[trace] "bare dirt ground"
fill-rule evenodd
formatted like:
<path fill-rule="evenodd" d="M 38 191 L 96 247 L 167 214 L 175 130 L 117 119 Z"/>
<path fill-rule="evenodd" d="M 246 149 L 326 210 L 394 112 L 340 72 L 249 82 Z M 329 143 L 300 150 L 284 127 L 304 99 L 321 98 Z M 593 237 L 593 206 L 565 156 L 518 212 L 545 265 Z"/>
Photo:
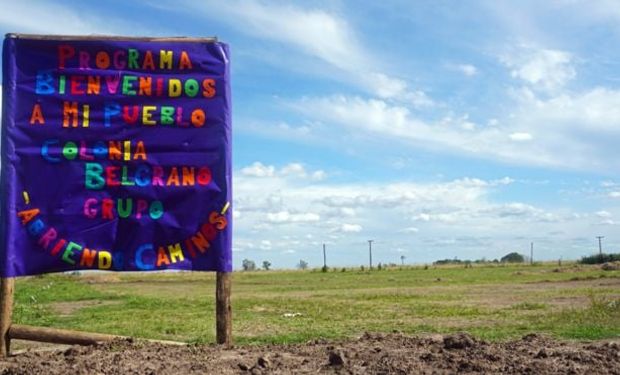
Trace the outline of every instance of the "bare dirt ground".
<path fill-rule="evenodd" d="M 358 339 L 338 342 L 317 341 L 296 345 L 273 345 L 237 347 L 228 350 L 214 346 L 179 346 L 143 342 L 117 341 L 93 347 L 72 347 L 61 349 L 20 353 L 0 362 L 0 374 L 245 374 L 304 374 L 317 373 L 340 374 L 448 374 L 452 373 L 555 374 L 620 374 L 620 342 L 579 343 L 558 341 L 541 335 L 528 335 L 519 340 L 500 343 L 490 343 L 476 339 L 466 334 L 426 336 L 420 337 L 397 334 L 366 334 Z"/>

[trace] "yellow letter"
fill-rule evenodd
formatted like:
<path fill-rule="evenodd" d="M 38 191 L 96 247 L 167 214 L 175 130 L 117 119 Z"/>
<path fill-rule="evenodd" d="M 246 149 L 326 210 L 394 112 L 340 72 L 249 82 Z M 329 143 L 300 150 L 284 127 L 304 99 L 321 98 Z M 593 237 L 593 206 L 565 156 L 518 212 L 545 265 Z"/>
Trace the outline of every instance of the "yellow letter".
<path fill-rule="evenodd" d="M 106 251 L 99 251 L 98 254 L 98 268 L 101 269 L 108 269 L 111 267 L 112 263 L 112 257 L 110 253 Z"/>
<path fill-rule="evenodd" d="M 184 256 L 181 248 L 180 243 L 176 243 L 176 244 L 168 246 L 168 252 L 169 252 L 172 263 L 176 263 L 178 261 L 182 261 L 184 260 Z"/>
<path fill-rule="evenodd" d="M 153 106 L 143 106 L 142 115 L 142 121 L 143 125 L 154 125 L 156 124 L 155 120 L 152 120 L 151 116 L 152 116 L 151 112 L 155 110 L 156 110 L 157 107 Z"/>

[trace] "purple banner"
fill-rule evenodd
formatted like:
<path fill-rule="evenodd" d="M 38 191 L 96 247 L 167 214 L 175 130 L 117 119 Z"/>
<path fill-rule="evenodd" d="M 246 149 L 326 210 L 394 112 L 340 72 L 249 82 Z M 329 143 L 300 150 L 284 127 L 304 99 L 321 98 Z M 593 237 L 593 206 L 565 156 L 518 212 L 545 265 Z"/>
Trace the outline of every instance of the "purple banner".
<path fill-rule="evenodd" d="M 8 34 L 3 46 L 2 154 L 1 176 L 2 196 L 1 219 L 2 242 L 1 273 L 5 277 L 84 269 L 119 271 L 147 271 L 168 269 L 232 271 L 231 238 L 231 113 L 228 46 L 215 40 L 174 38 L 164 39 L 105 37 L 39 37 Z"/>

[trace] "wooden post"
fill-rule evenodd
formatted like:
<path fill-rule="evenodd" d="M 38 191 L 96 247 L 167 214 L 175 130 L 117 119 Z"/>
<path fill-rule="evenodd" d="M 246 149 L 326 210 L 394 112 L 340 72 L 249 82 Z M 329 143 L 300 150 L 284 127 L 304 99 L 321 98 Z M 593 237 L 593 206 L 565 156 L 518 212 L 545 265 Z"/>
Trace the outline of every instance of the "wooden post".
<path fill-rule="evenodd" d="M 230 298 L 231 292 L 231 272 L 216 272 L 216 340 L 218 344 L 222 344 L 226 347 L 231 347 L 232 343 L 232 315 Z"/>
<path fill-rule="evenodd" d="M 44 327 L 37 327 L 24 325 L 12 324 L 9 329 L 8 334 L 9 338 L 41 342 L 74 345 L 93 345 L 97 343 L 111 341 L 122 338 L 121 336 L 76 331 Z"/>
<path fill-rule="evenodd" d="M 7 278 L 3 277 L 0 280 L 0 358 L 8 356 L 10 353 L 10 338 L 8 333 L 11 323 L 13 306 L 14 284 L 14 278 L 10 277 Z"/>

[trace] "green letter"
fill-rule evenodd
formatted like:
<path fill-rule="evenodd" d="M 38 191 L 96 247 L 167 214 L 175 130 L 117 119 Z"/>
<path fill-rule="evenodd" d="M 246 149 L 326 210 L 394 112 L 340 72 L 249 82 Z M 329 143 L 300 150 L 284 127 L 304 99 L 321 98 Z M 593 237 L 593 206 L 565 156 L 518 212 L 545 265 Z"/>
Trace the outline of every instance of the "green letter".
<path fill-rule="evenodd" d="M 98 163 L 85 163 L 85 185 L 87 189 L 96 190 L 101 190 L 105 185 L 105 181 L 102 175 L 103 171 L 103 167 Z"/>
<path fill-rule="evenodd" d="M 139 52 L 135 49 L 128 49 L 128 68 L 131 69 L 139 69 L 138 63 L 137 61 L 139 54 Z"/>

